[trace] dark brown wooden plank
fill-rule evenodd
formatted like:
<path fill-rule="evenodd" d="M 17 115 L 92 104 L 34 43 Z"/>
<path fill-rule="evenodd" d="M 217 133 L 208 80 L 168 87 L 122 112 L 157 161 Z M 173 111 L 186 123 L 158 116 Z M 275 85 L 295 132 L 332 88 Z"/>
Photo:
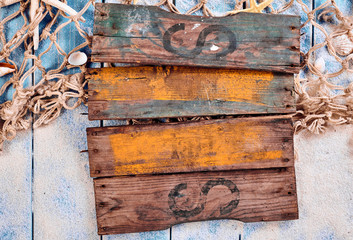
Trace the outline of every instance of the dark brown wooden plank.
<path fill-rule="evenodd" d="M 97 3 L 96 7 L 92 51 L 92 61 L 99 62 L 111 62 L 134 63 L 152 65 L 175 65 L 236 68 L 298 73 L 300 69 L 300 16 L 271 15 L 267 14 L 241 13 L 231 16 L 216 18 L 172 14 L 153 6 L 146 6 L 111 4 L 101 4 Z"/>
<path fill-rule="evenodd" d="M 153 175 L 130 177 L 99 178 L 94 180 L 98 228 L 98 234 L 114 234 L 158 230 L 165 229 L 179 223 L 215 219 L 235 219 L 246 222 L 289 220 L 298 218 L 298 209 L 294 168 L 275 168 L 273 169 L 246 170 L 215 172 L 203 172 L 183 174 L 161 175 Z"/>
<path fill-rule="evenodd" d="M 293 74 L 279 73 L 249 70 L 219 69 L 166 66 L 168 67 L 123 67 L 111 68 L 89 69 L 86 78 L 89 82 L 90 96 L 88 102 L 90 120 L 111 119 L 150 118 L 175 117 L 245 114 L 288 113 L 295 113 L 293 88 L 294 84 Z"/>
<path fill-rule="evenodd" d="M 91 177 L 129 175 L 186 172 L 220 170 L 249 169 L 293 166 L 294 159 L 293 148 L 293 133 L 291 117 L 286 116 L 277 116 L 273 117 L 260 117 L 227 119 L 196 122 L 124 126 L 87 129 L 87 137 Z"/>

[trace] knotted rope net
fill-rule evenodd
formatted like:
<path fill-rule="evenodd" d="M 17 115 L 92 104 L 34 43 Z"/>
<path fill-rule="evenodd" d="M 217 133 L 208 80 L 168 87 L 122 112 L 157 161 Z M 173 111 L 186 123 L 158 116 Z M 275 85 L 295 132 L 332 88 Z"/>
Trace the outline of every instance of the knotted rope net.
<path fill-rule="evenodd" d="M 69 55 L 91 44 L 91 37 L 80 25 L 81 17 L 91 6 L 95 4 L 95 0 L 88 0 L 85 6 L 74 15 L 69 15 L 51 5 L 49 1 L 39 1 L 39 5 L 31 19 L 27 19 L 31 0 L 0 0 L 0 11 L 12 4 L 18 5 L 18 11 L 2 18 L 0 24 L 0 38 L 1 42 L 0 63 L 5 62 L 15 66 L 15 70 L 6 81 L 0 78 L 0 99 L 3 99 L 6 92 L 13 91 L 11 100 L 0 102 L 0 150 L 5 142 L 15 138 L 17 131 L 28 129 L 32 126 L 36 128 L 55 120 L 63 109 L 74 109 L 87 100 L 86 83 L 84 76 L 86 69 L 85 65 L 79 67 L 70 65 L 68 61 Z M 334 0 L 329 0 L 314 9 L 307 5 L 301 0 L 276 0 L 265 10 L 270 14 L 280 14 L 285 13 L 295 6 L 300 9 L 305 21 L 302 25 L 302 29 L 309 26 L 318 31 L 324 36 L 324 40 L 314 45 L 305 52 L 301 52 L 303 61 L 301 74 L 295 75 L 295 89 L 297 96 L 297 109 L 295 127 L 297 131 L 305 129 L 317 134 L 324 132 L 326 127 L 331 124 L 335 125 L 353 123 L 353 82 L 348 81 L 347 86 L 337 85 L 335 78 L 343 76 L 349 78 L 349 74 L 353 73 L 353 18 L 342 13 Z M 69 24 L 74 24 L 79 35 L 85 40 L 66 53 L 57 41 L 58 33 Z M 43 56 L 48 53 L 52 48 L 65 58 L 57 69 L 47 69 L 42 62 Z M 215 16 L 208 4 L 213 0 L 200 0 L 186 14 L 198 13 L 207 16 Z M 325 51 L 341 66 L 334 72 L 325 71 L 325 60 L 316 58 L 317 51 Z M 177 14 L 182 12 L 172 0 L 162 0 L 154 4 Z M 13 36 L 9 36 L 5 26 L 19 18 L 23 18 L 23 25 Z M 33 40 L 34 32 L 39 28 L 40 34 L 39 41 L 49 43 L 44 51 L 36 53 Z M 249 6 L 249 0 L 233 0 L 234 10 L 239 10 Z M 13 53 L 19 48 L 23 48 L 23 62 L 16 62 Z M 31 77 L 36 70 L 42 74 L 40 79 L 32 83 Z M 72 74 L 66 74 L 66 69 L 77 68 L 79 72 Z M 140 0 L 121 1 L 126 4 L 141 4 Z M 42 25 L 43 19 L 49 17 L 44 26 Z M 133 124 L 137 121 L 133 120 L 129 123 Z M 180 121 L 186 120 L 181 117 Z M 57 24 L 59 18 L 61 23 Z"/>

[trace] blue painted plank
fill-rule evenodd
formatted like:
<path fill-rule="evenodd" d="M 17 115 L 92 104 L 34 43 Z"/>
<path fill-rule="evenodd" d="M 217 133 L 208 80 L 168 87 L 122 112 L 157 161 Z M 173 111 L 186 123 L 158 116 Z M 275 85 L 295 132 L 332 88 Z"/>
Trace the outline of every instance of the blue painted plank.
<path fill-rule="evenodd" d="M 31 189 L 32 181 L 32 143 L 31 145 L 32 134 L 30 130 L 28 131 L 23 131 L 17 134 L 16 139 L 9 143 L 4 143 L 4 151 L 0 155 L 0 177 L 1 181 L 0 188 L 0 240 L 25 239 L 31 239 L 32 231 L 31 227 L 32 225 Z"/>
<path fill-rule="evenodd" d="M 213 239 L 232 240 L 236 240 L 241 239 L 241 235 L 243 230 L 243 223 L 239 221 L 231 220 L 215 220 L 213 221 L 199 222 L 187 223 L 173 226 L 172 231 L 172 239 L 183 240 L 208 240 Z"/>
<path fill-rule="evenodd" d="M 168 237 L 170 236 L 169 229 L 161 231 L 159 231 L 143 232 L 139 233 L 121 234 L 105 236 L 102 237 L 103 240 L 167 240 L 171 239 Z"/>
<path fill-rule="evenodd" d="M 80 114 L 80 113 L 88 110 L 85 106 L 81 106 L 73 111 L 66 111 L 55 121 L 47 126 L 35 129 L 34 134 L 34 181 L 33 185 L 34 193 L 33 199 L 34 219 L 34 235 L 35 239 L 99 239 L 96 228 L 93 184 L 92 180 L 89 176 L 89 165 L 86 153 L 80 153 L 81 150 L 87 149 L 85 131 L 86 127 L 99 125 L 95 122 L 88 122 L 87 117 Z"/>
<path fill-rule="evenodd" d="M 87 155 L 79 151 L 87 149 L 85 131 L 88 126 L 98 126 L 100 122 L 89 122 L 86 116 L 79 114 L 87 112 L 87 108 L 82 105 L 73 111 L 63 111 L 62 115 L 48 126 L 44 126 L 34 130 L 34 180 L 33 184 L 34 234 L 34 239 L 101 239 L 97 234 L 94 203 L 93 182 L 89 175 L 89 167 Z M 85 40 L 77 33 L 74 23 L 71 23 L 62 30 L 58 35 L 57 41 L 66 53 Z M 61 64 L 63 57 L 58 54 L 54 46 L 42 59 L 43 65 L 48 69 L 55 69 Z M 93 21 L 93 6 L 83 15 L 87 22 L 80 24 L 83 29 L 90 34 L 92 33 Z M 71 0 L 67 3 L 76 10 L 82 9 L 87 2 L 86 0 L 75 1 Z M 40 44 L 38 52 L 44 51 L 49 44 L 49 40 L 45 44 Z M 67 20 L 60 18 L 59 24 L 55 24 L 54 28 Z M 37 83 L 41 78 L 37 71 L 35 78 Z M 77 70 L 73 70 L 65 71 L 66 74 L 76 72 Z M 88 53 L 89 49 L 86 47 L 83 51 Z M 50 18 L 46 18 L 46 22 L 50 20 Z"/>
<path fill-rule="evenodd" d="M 16 138 L 10 142 L 5 142 L 3 152 L 0 152 L 0 177 L 1 181 L 0 188 L 0 239 L 8 240 L 13 239 L 30 239 L 32 234 L 32 209 L 31 205 L 32 167 L 32 131 L 30 129 L 26 131 L 18 132 Z M 23 18 L 19 16 L 4 25 L 4 31 L 7 41 L 21 28 L 24 22 Z M 23 44 L 9 56 L 16 64 L 19 68 L 23 60 L 24 45 Z M 0 8 L 0 22 L 9 15 L 17 11 L 19 7 L 19 3 L 10 6 Z M 0 97 L 0 104 L 11 99 L 14 92 L 14 90 L 11 86 L 6 93 Z M 13 76 L 10 74 L 0 78 L 0 87 Z M 29 76 L 26 80 L 25 88 L 30 86 L 33 77 Z M 31 62 L 29 61 L 26 70 L 31 67 Z M 0 50 L 4 46 L 0 42 Z"/>

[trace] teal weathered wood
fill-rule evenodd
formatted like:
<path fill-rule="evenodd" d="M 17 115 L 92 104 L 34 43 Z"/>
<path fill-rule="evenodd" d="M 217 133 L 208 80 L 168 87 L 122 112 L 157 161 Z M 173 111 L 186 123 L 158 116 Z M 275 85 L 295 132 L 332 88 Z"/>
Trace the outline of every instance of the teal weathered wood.
<path fill-rule="evenodd" d="M 298 16 L 283 16 L 247 13 L 242 13 L 232 16 L 217 18 L 210 18 L 173 14 L 152 6 L 135 6 L 115 4 L 96 4 L 94 32 L 92 51 L 92 61 L 103 62 L 113 62 L 166 65 L 172 65 L 216 67 L 222 67 L 242 69 L 252 69 L 295 73 L 299 71 L 300 60 L 299 53 L 299 30 L 300 24 Z"/>

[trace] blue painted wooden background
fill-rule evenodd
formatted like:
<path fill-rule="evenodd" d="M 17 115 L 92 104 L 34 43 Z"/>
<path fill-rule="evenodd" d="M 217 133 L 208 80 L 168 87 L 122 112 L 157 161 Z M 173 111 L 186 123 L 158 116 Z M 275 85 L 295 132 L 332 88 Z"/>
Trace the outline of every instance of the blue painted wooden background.
<path fill-rule="evenodd" d="M 92 180 L 89 176 L 88 155 L 79 151 L 87 149 L 85 129 L 90 126 L 105 126 L 124 123 L 115 121 L 88 122 L 87 116 L 80 114 L 88 111 L 84 105 L 73 111 L 64 111 L 60 118 L 48 126 L 19 133 L 15 141 L 5 144 L 5 150 L 0 156 L 0 240 L 25 239 L 63 239 L 156 240 L 172 239 L 179 240 L 202 240 L 275 239 L 353 239 L 353 176 L 352 169 L 353 151 L 353 126 L 344 126 L 332 128 L 324 135 L 314 136 L 301 133 L 295 137 L 295 145 L 297 149 L 297 160 L 296 164 L 300 219 L 295 221 L 244 224 L 234 220 L 213 221 L 181 224 L 164 231 L 106 236 L 98 236 L 96 232 L 96 223 Z M 69 25 L 58 35 L 58 42 L 67 52 L 83 41 L 73 25 Z M 323 35 L 309 25 L 302 30 L 306 33 L 301 40 L 301 47 L 305 52 L 314 44 L 324 40 Z M 208 7 L 214 12 L 219 15 L 233 8 L 236 0 L 209 0 Z M 45 55 L 43 62 L 48 69 L 56 68 L 63 58 L 54 49 Z M 324 50 L 320 50 L 316 57 L 322 56 L 327 60 L 326 67 L 329 71 L 333 71 L 339 67 Z M 84 16 L 87 22 L 81 25 L 87 32 L 92 33 L 93 19 L 93 7 Z M 185 12 L 196 4 L 197 0 L 176 0 L 176 6 Z M 352 1 L 339 0 L 339 6 L 345 15 L 352 15 Z M 10 36 L 24 23 L 19 19 L 5 26 Z M 352 75 L 345 74 L 333 80 L 337 84 L 346 85 L 353 81 Z M 300 14 L 304 23 L 306 16 L 297 2 L 286 14 Z M 69 5 L 79 11 L 84 5 L 86 0 L 68 0 Z M 0 20 L 19 7 L 15 5 L 10 7 L 0 9 Z M 303 1 L 312 9 L 322 4 L 325 0 L 308 1 Z M 17 61 L 21 62 L 21 52 L 19 49 L 12 57 Z M 39 80 L 38 72 L 29 78 L 28 83 Z M 275 0 L 274 5 L 284 4 L 290 0 Z M 40 45 L 38 53 L 48 45 L 45 43 Z M 9 78 L 0 78 L 0 86 Z M 150 5 L 159 0 L 147 0 Z M 11 90 L 6 97 L 10 98 Z M 117 2 L 112 0 L 107 2 Z"/>

